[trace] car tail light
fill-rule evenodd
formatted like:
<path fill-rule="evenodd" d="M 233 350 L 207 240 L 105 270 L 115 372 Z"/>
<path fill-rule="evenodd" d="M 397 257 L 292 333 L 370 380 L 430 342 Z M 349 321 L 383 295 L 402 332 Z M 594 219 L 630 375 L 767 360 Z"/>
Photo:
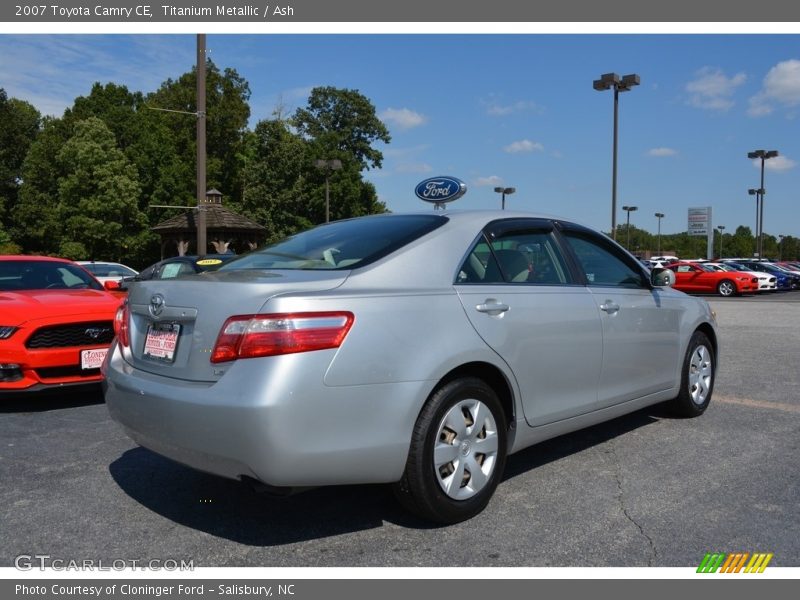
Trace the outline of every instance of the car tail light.
<path fill-rule="evenodd" d="M 124 302 L 117 310 L 114 320 L 114 331 L 120 343 L 124 347 L 129 347 L 130 343 L 129 336 L 129 311 L 127 302 Z"/>
<path fill-rule="evenodd" d="M 354 321 L 354 315 L 349 312 L 311 312 L 297 313 L 231 316 L 223 326 L 219 334 L 210 359 L 212 363 L 226 362 L 240 358 L 262 357 L 334 348 L 338 348 L 344 340 Z"/>

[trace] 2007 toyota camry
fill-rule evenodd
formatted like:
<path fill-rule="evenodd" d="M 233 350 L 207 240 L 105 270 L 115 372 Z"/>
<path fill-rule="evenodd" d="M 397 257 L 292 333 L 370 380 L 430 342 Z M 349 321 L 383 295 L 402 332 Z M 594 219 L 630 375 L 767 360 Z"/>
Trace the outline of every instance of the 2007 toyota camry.
<path fill-rule="evenodd" d="M 138 444 L 185 464 L 221 476 L 258 482 L 275 491 L 332 484 L 393 483 L 398 498 L 408 508 L 429 520 L 450 523 L 473 517 L 485 507 L 501 479 L 507 455 L 541 441 L 666 400 L 682 416 L 701 415 L 712 397 L 718 343 L 714 316 L 706 302 L 671 289 L 669 271 L 646 272 L 633 256 L 602 234 L 566 220 L 514 212 L 486 211 L 434 211 L 427 213 L 370 216 L 322 225 L 227 263 L 217 271 L 176 280 L 135 283 L 116 319 L 117 337 L 103 367 L 109 412 Z"/>

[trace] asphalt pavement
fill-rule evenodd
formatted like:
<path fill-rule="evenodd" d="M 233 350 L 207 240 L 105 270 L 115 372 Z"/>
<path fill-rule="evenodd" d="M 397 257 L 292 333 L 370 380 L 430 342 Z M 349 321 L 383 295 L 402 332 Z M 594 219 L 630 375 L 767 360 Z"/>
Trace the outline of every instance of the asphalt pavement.
<path fill-rule="evenodd" d="M 195 566 L 323 567 L 327 566 L 697 566 L 706 552 L 773 552 L 772 566 L 800 566 L 800 291 L 767 297 L 707 298 L 718 313 L 722 353 L 713 400 L 706 414 L 694 420 L 675 419 L 656 407 L 537 445 L 509 458 L 506 475 L 488 508 L 477 518 L 451 527 L 432 527 L 402 512 L 386 486 L 357 486 L 317 489 L 281 500 L 257 495 L 244 485 L 191 470 L 134 445 L 110 418 L 99 393 L 6 401 L 0 407 L 0 566 L 12 566 L 17 555 L 47 554 L 62 560 L 192 560 Z"/>

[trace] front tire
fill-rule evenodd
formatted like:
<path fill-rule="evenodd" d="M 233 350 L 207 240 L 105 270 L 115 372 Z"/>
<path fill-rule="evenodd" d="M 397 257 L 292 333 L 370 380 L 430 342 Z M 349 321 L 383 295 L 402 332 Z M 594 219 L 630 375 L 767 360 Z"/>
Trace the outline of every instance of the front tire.
<path fill-rule="evenodd" d="M 709 405 L 713 391 L 715 370 L 716 366 L 713 347 L 705 334 L 699 331 L 695 331 L 691 339 L 683 362 L 681 384 L 679 395 L 671 403 L 671 407 L 677 416 L 690 418 L 702 415 Z"/>
<path fill-rule="evenodd" d="M 418 417 L 412 437 L 410 450 L 403 478 L 394 487 L 395 494 L 404 507 L 421 517 L 438 523 L 451 524 L 466 520 L 480 513 L 488 503 L 502 477 L 507 453 L 506 418 L 497 395 L 484 381 L 476 378 L 463 378 L 444 384 L 432 394 Z"/>
<path fill-rule="evenodd" d="M 719 283 L 717 287 L 717 291 L 720 296 L 727 297 L 733 296 L 736 292 L 736 288 L 734 283 L 729 280 L 724 280 Z"/>

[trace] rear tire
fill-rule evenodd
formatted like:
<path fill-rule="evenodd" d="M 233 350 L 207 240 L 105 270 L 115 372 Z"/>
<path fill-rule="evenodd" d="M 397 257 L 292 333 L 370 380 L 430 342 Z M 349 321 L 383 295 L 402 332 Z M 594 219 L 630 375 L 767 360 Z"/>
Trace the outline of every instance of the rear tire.
<path fill-rule="evenodd" d="M 500 402 L 494 391 L 482 380 L 475 378 L 462 378 L 445 384 L 433 392 L 419 415 L 413 432 L 407 464 L 401 481 L 394 485 L 395 495 L 404 507 L 424 519 L 444 524 L 451 524 L 466 520 L 480 513 L 488 503 L 502 476 L 505 465 L 507 450 L 506 419 Z"/>
<path fill-rule="evenodd" d="M 691 339 L 683 362 L 680 391 L 678 396 L 669 404 L 676 416 L 690 418 L 702 415 L 709 405 L 713 391 L 715 368 L 715 360 L 713 347 L 706 335 L 699 331 L 695 331 Z"/>

